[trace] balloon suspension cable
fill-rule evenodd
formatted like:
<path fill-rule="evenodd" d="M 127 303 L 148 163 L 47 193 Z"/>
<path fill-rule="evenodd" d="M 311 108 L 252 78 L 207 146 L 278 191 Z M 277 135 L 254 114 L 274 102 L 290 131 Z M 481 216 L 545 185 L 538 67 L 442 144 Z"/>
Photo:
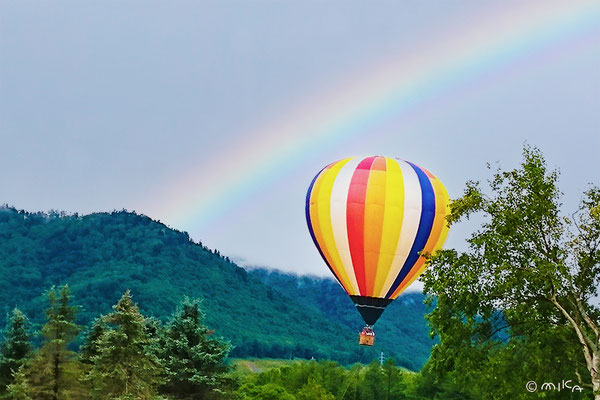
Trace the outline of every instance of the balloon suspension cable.
<path fill-rule="evenodd" d="M 366 324 L 364 328 L 362 329 L 362 333 L 367 334 L 375 335 L 374 334 L 374 330 L 372 325 Z"/>

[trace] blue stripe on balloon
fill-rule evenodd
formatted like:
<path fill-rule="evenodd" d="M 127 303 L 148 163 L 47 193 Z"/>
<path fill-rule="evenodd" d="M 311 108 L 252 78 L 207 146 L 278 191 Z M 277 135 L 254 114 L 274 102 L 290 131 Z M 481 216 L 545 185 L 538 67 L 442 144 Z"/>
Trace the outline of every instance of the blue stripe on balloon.
<path fill-rule="evenodd" d="M 420 220 L 415 240 L 407 258 L 400 272 L 385 297 L 389 298 L 403 281 L 419 258 L 419 254 L 425 246 L 430 235 L 432 229 L 435 216 L 435 195 L 433 187 L 427 175 L 416 165 L 408 162 L 415 171 L 418 177 L 422 193 L 422 204 Z"/>
<path fill-rule="evenodd" d="M 313 187 L 315 182 L 320 175 L 327 167 L 327 166 L 320 170 L 313 179 L 309 187 L 306 198 L 305 213 L 308 229 L 310 233 L 312 239 L 316 247 L 327 266 L 338 281 L 343 288 L 341 281 L 340 281 L 324 255 L 318 242 L 315 236 L 310 217 L 310 198 Z"/>

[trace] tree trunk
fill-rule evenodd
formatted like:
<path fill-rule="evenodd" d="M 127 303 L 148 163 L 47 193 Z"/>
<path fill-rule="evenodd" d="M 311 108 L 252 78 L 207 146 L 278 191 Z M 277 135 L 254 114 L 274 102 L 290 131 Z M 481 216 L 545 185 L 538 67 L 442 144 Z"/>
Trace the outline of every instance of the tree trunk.
<path fill-rule="evenodd" d="M 60 356 L 56 354 L 54 356 L 54 378 L 53 395 L 53 399 L 56 400 L 58 399 L 59 381 L 59 376 L 60 368 L 59 370 L 60 360 Z"/>
<path fill-rule="evenodd" d="M 590 371 L 592 380 L 593 391 L 595 400 L 600 400 L 600 369 L 599 371 L 600 365 L 600 352 L 596 350 L 593 354 L 592 363 L 593 364 L 592 371 Z"/>
<path fill-rule="evenodd" d="M 549 299 L 554 305 L 567 319 L 574 330 L 580 342 L 587 368 L 590 374 L 594 399 L 596 400 L 600 400 L 600 341 L 597 335 L 596 338 L 596 342 L 585 336 L 584 331 L 584 327 L 573 318 L 570 314 L 558 301 L 554 295 Z M 586 315 L 582 313 L 585 319 Z"/>
<path fill-rule="evenodd" d="M 391 377 L 392 376 L 388 377 L 388 381 L 387 394 L 386 400 L 388 400 L 390 399 L 391 391 Z"/>

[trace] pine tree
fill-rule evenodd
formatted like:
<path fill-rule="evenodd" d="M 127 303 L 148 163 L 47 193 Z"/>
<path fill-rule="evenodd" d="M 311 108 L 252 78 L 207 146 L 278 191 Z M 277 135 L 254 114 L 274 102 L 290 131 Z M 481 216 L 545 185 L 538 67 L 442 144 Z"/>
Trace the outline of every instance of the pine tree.
<path fill-rule="evenodd" d="M 94 364 L 87 378 L 93 384 L 92 393 L 93 397 L 99 399 L 129 399 L 144 400 L 156 398 L 156 388 L 161 381 L 162 368 L 157 359 L 149 349 L 151 342 L 145 329 L 145 320 L 137 306 L 133 301 L 129 289 L 113 308 L 114 312 L 105 316 L 103 320 L 110 328 L 105 330 L 97 341 L 97 348 L 98 354 L 91 358 Z"/>
<path fill-rule="evenodd" d="M 41 332 L 44 339 L 44 343 L 35 356 L 27 366 L 23 372 L 30 388 L 29 395 L 37 400 L 51 400 L 83 398 L 84 389 L 80 383 L 81 371 L 79 364 L 76 360 L 76 354 L 68 349 L 68 345 L 74 340 L 81 330 L 80 326 L 75 323 L 78 307 L 71 305 L 72 297 L 68 285 L 64 285 L 57 293 L 55 287 L 48 291 L 49 306 L 46 311 L 47 322 L 42 328 Z"/>
<path fill-rule="evenodd" d="M 80 360 L 85 364 L 93 364 L 93 357 L 99 356 L 99 345 L 98 341 L 107 329 L 106 323 L 103 319 L 99 317 L 94 320 L 91 327 L 88 331 L 85 338 L 84 342 L 80 349 Z"/>
<path fill-rule="evenodd" d="M 49 305 L 46 311 L 47 323 L 43 326 L 41 331 L 44 341 L 42 346 L 31 359 L 24 363 L 15 375 L 15 382 L 8 388 L 10 393 L 9 398 L 29 398 L 40 400 L 85 399 L 85 389 L 80 382 L 81 374 L 80 364 L 76 359 L 76 354 L 66 348 L 79 333 L 80 327 L 74 322 L 79 308 L 71 305 L 71 296 L 69 288 L 66 284 L 57 292 L 54 287 L 47 293 Z"/>
<path fill-rule="evenodd" d="M 0 345 L 0 393 L 2 393 L 5 389 L 13 380 L 13 373 L 17 371 L 31 353 L 31 345 L 28 333 L 29 325 L 29 321 L 26 315 L 16 308 L 8 319 L 8 324 L 3 334 L 4 340 Z"/>
<path fill-rule="evenodd" d="M 14 379 L 12 383 L 7 386 L 6 394 L 5 398 L 13 400 L 34 400 L 30 395 L 31 389 L 28 383 L 28 380 L 25 374 L 25 365 L 22 365 L 19 369 L 14 372 Z"/>
<path fill-rule="evenodd" d="M 163 388 L 165 392 L 183 399 L 202 399 L 210 392 L 218 392 L 223 390 L 230 382 L 227 375 L 231 368 L 225 363 L 231 347 L 229 344 L 211 336 L 213 332 L 206 327 L 203 322 L 205 317 L 198 300 L 190 301 L 187 297 L 179 307 L 173 318 L 167 326 L 161 345 L 161 355 L 162 363 L 166 367 L 167 381 Z"/>
<path fill-rule="evenodd" d="M 150 341 L 146 348 L 147 352 L 158 360 L 162 367 L 161 353 L 163 352 L 164 340 L 164 328 L 161 321 L 154 317 L 146 317 L 144 323 L 144 331 Z"/>
<path fill-rule="evenodd" d="M 61 380 L 63 380 L 63 373 L 67 364 L 74 359 L 74 353 L 67 349 L 68 344 L 80 333 L 80 327 L 75 323 L 78 307 L 70 305 L 72 298 L 68 285 L 64 285 L 60 290 L 57 297 L 55 290 L 53 288 L 48 294 L 48 298 L 50 306 L 46 311 L 48 322 L 42 329 L 42 333 L 47 341 L 39 352 L 43 357 L 44 353 L 52 366 L 51 372 L 52 382 L 53 399 L 57 400 L 61 391 Z"/>

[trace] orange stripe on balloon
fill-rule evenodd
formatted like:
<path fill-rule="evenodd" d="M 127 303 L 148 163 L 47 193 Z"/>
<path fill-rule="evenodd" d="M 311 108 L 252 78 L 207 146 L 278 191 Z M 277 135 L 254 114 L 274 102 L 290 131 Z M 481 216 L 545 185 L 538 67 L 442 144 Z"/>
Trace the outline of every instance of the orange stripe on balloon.
<path fill-rule="evenodd" d="M 432 254 L 436 251 L 441 248 L 447 236 L 448 228 L 446 218 L 449 212 L 449 198 L 446 190 L 439 179 L 424 168 L 420 167 L 427 175 L 433 187 L 436 201 L 436 213 L 430 235 L 422 251 L 425 254 Z M 421 255 L 415 264 L 391 297 L 392 299 L 396 298 L 422 274 L 426 267 L 426 258 Z"/>
<path fill-rule="evenodd" d="M 365 233 L 364 234 L 364 256 L 365 284 L 366 296 L 373 296 L 379 258 L 382 235 L 384 213 L 386 194 L 386 162 L 385 157 L 376 157 L 371 165 L 365 197 L 364 222 Z"/>

